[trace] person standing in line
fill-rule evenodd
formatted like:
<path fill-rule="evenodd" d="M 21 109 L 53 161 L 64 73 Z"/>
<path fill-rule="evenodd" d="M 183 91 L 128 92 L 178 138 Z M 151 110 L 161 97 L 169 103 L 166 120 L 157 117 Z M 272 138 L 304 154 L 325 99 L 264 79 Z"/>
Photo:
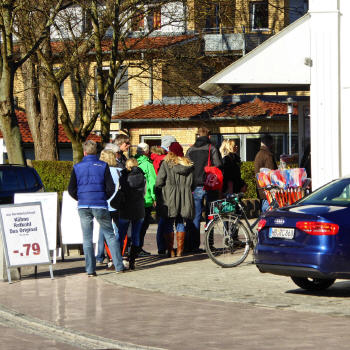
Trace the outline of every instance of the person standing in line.
<path fill-rule="evenodd" d="M 118 146 L 119 146 L 119 153 L 120 157 L 117 158 L 117 167 L 120 168 L 124 169 L 127 158 L 124 154 L 124 152 L 126 152 L 129 150 L 130 146 L 130 139 L 127 135 L 123 134 L 119 134 L 114 141 L 114 144 Z"/>
<path fill-rule="evenodd" d="M 118 173 L 118 185 L 119 183 L 119 179 L 120 173 L 123 168 L 122 162 L 117 161 L 121 159 L 120 148 L 116 144 L 110 143 L 106 143 L 101 154 L 102 155 L 104 151 L 112 151 L 114 155 L 114 161 L 110 160 L 110 156 L 107 156 L 107 160 L 99 159 L 106 162 L 109 164 L 111 173 L 114 181 L 117 186 L 116 180 L 117 180 L 116 176 Z M 98 249 L 96 257 L 96 265 L 105 265 L 104 261 L 106 257 L 105 254 L 105 249 L 104 242 L 105 242 L 103 233 L 100 231 L 98 243 Z M 113 226 L 116 236 L 118 236 L 118 212 L 109 205 L 109 210 L 112 218 L 112 222 Z M 114 167 L 118 170 L 114 173 Z M 119 188 L 116 186 L 116 190 Z"/>
<path fill-rule="evenodd" d="M 151 154 L 150 153 L 150 158 L 153 164 L 156 174 L 157 176 L 161 163 L 165 157 L 167 153 L 165 149 L 159 146 L 152 146 L 150 150 Z"/>
<path fill-rule="evenodd" d="M 204 127 L 200 127 L 198 130 L 198 137 L 193 146 L 188 149 L 186 156 L 193 162 L 194 166 L 193 185 L 192 184 L 195 210 L 195 215 L 193 221 L 187 221 L 188 236 L 186 249 L 190 252 L 197 253 L 204 251 L 200 249 L 200 223 L 204 206 L 204 198 L 206 201 L 206 205 L 205 209 L 207 218 L 211 202 L 217 199 L 219 195 L 218 191 L 207 191 L 203 188 L 205 181 L 205 175 L 204 167 L 208 165 L 208 157 L 210 156 L 210 161 L 212 166 L 222 168 L 222 162 L 220 154 L 218 150 L 211 142 L 209 136 L 210 133 L 208 128 Z M 210 155 L 209 154 L 209 145 L 210 147 Z"/>
<path fill-rule="evenodd" d="M 261 144 L 260 149 L 256 155 L 254 160 L 254 164 L 255 174 L 259 173 L 261 168 L 266 168 L 272 170 L 277 169 L 277 165 L 272 151 L 273 147 L 273 137 L 269 134 L 265 134 L 261 139 Z M 258 189 L 257 185 L 258 196 L 261 201 L 261 211 L 264 212 L 268 209 L 268 202 L 265 195 L 264 190 Z M 257 181 L 256 176 L 255 176 L 255 180 Z"/>
<path fill-rule="evenodd" d="M 146 181 L 143 171 L 138 166 L 138 161 L 132 157 L 126 161 L 126 167 L 122 170 L 119 182 L 120 187 L 119 189 L 123 194 L 123 203 L 119 211 L 119 233 L 120 247 L 123 243 L 128 230 L 129 225 L 131 222 L 131 246 L 129 256 L 129 268 L 134 271 L 135 267 L 135 260 L 139 252 L 140 246 L 140 232 L 145 214 L 144 198 Z"/>
<path fill-rule="evenodd" d="M 194 206 L 191 186 L 192 186 L 194 166 L 190 159 L 184 157 L 182 146 L 177 142 L 173 142 L 169 148 L 169 152 L 161 164 L 157 178 L 156 185 L 162 191 L 157 191 L 158 194 L 157 203 L 159 202 L 158 208 L 160 216 L 166 219 L 171 226 L 171 231 L 165 234 L 165 239 L 169 257 L 175 257 L 175 253 L 173 248 L 174 240 L 174 235 L 173 226 L 176 226 L 177 249 L 176 256 L 180 257 L 183 255 L 185 236 L 185 232 L 184 219 L 193 219 L 194 215 Z"/>
<path fill-rule="evenodd" d="M 241 176 L 241 172 L 240 168 L 241 164 L 241 159 L 237 153 L 238 147 L 235 142 L 235 140 L 229 139 L 225 139 L 222 143 L 220 150 L 223 162 L 223 186 L 222 193 L 235 193 L 246 192 L 247 188 L 247 185 L 244 181 Z"/>
<path fill-rule="evenodd" d="M 115 153 L 110 149 L 103 149 L 100 155 L 100 160 L 106 162 L 109 166 L 109 167 L 116 189 L 112 198 L 116 193 L 119 186 L 119 180 L 121 169 L 116 167 L 116 157 Z M 104 236 L 101 229 L 99 234 L 98 249 L 98 253 L 96 257 L 97 264 L 102 264 L 105 257 L 105 250 L 104 241 L 105 243 Z M 111 207 L 110 204 L 111 199 L 107 201 L 108 203 L 108 208 L 110 215 L 112 219 L 112 223 L 116 237 L 118 237 L 118 214 L 117 210 Z M 113 265 L 108 267 L 109 270 L 113 268 Z M 119 146 L 113 145 L 117 148 Z"/>
<path fill-rule="evenodd" d="M 85 258 L 87 276 L 96 276 L 96 260 L 93 248 L 93 223 L 94 217 L 98 222 L 111 252 L 112 258 L 115 265 L 116 272 L 124 272 L 124 267 L 120 251 L 120 247 L 114 234 L 111 218 L 108 208 L 107 199 L 114 195 L 115 190 L 115 186 L 108 164 L 102 161 L 97 158 L 97 145 L 93 140 L 88 140 L 83 144 L 84 156 L 81 162 L 74 165 L 68 187 L 68 191 L 71 196 L 78 201 L 78 211 L 80 218 L 83 235 L 83 247 Z"/>
<path fill-rule="evenodd" d="M 169 146 L 170 146 L 172 142 L 177 142 L 174 136 L 168 135 L 164 135 L 161 139 L 161 146 L 156 149 L 151 155 L 151 160 L 153 161 L 153 165 L 155 169 L 157 175 L 162 162 L 169 150 Z M 166 255 L 166 243 L 164 239 L 166 234 L 172 231 L 172 226 L 168 220 L 162 217 L 159 217 L 156 238 L 157 242 L 158 254 L 161 255 Z"/>
<path fill-rule="evenodd" d="M 144 238 L 149 227 L 152 217 L 152 210 L 156 204 L 156 198 L 154 189 L 156 181 L 156 175 L 154 167 L 152 163 L 149 158 L 149 145 L 145 143 L 140 143 L 137 147 L 137 152 L 135 156 L 139 167 L 144 173 L 146 181 L 146 191 L 144 199 L 145 211 L 145 215 L 143 223 L 141 228 L 140 235 L 140 249 L 139 256 L 147 256 L 151 254 L 143 249 L 144 242 Z"/>

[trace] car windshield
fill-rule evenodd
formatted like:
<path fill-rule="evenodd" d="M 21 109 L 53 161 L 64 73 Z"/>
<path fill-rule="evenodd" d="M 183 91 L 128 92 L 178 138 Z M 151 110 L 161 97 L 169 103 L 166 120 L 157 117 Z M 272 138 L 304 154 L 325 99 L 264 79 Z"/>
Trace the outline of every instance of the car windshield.
<path fill-rule="evenodd" d="M 314 205 L 324 205 L 343 206 L 350 207 L 350 178 L 345 179 L 340 179 L 332 182 L 324 186 L 312 193 L 308 196 L 301 200 L 300 200 L 298 204 L 307 205 L 311 204 Z"/>

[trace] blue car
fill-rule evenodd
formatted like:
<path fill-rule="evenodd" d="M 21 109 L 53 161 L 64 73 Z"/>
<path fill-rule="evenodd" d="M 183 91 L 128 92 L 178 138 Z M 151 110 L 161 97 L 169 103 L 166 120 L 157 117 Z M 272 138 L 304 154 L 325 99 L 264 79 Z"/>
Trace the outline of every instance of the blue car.
<path fill-rule="evenodd" d="M 290 276 L 294 282 L 300 287 L 307 290 L 323 290 L 331 286 L 337 278 L 350 279 L 350 177 L 336 180 L 320 188 L 298 202 L 294 205 L 266 213 L 259 222 L 258 243 L 255 249 L 255 262 L 259 270 L 264 273 L 271 273 L 279 275 Z"/>

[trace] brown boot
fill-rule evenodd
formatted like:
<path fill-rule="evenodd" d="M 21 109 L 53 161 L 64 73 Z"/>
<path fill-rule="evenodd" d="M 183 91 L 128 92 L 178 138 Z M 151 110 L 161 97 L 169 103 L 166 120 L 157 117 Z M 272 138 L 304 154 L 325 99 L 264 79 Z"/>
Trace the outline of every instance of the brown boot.
<path fill-rule="evenodd" d="M 184 246 L 185 236 L 185 232 L 177 232 L 177 252 L 176 256 L 179 257 L 181 257 L 183 254 Z"/>
<path fill-rule="evenodd" d="M 173 248 L 174 240 L 174 232 L 163 235 L 165 236 L 165 241 L 167 249 L 167 256 L 170 257 L 175 257 L 175 252 Z"/>

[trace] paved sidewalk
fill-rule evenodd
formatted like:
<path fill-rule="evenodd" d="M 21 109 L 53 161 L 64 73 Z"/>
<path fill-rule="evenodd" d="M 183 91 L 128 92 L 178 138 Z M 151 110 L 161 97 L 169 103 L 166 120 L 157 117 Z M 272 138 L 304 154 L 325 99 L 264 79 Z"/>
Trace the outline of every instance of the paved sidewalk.
<path fill-rule="evenodd" d="M 0 349 L 153 349 L 295 349 L 348 349 L 350 319 L 350 281 L 338 281 L 327 291 L 315 294 L 305 292 L 299 289 L 287 278 L 259 273 L 249 257 L 245 263 L 238 267 L 230 269 L 222 269 L 211 262 L 204 254 L 172 259 L 162 259 L 155 255 L 138 259 L 135 271 L 122 274 L 116 274 L 99 267 L 97 278 L 88 278 L 84 272 L 84 260 L 79 257 L 72 257 L 58 263 L 54 270 L 55 280 L 50 280 L 48 271 L 40 272 L 37 280 L 30 274 L 14 284 L 0 283 L 0 326 L 1 338 Z M 155 252 L 154 237 L 154 226 L 147 235 L 145 249 Z"/>

